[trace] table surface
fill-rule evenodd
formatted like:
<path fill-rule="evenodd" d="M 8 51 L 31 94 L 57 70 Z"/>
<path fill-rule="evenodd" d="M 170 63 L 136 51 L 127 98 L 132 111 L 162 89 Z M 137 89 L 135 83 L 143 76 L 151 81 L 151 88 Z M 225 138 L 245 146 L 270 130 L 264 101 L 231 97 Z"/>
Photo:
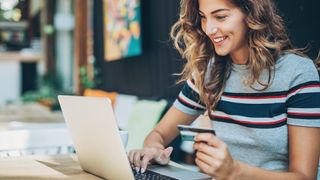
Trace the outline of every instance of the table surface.
<path fill-rule="evenodd" d="M 75 154 L 69 155 L 36 155 L 16 157 L 8 157 L 0 158 L 0 179 L 8 179 L 12 180 L 23 179 L 37 179 L 35 180 L 44 179 L 71 179 L 94 180 L 101 180 L 103 179 L 96 176 L 86 172 L 82 170 Z M 186 167 L 170 160 L 169 165 L 190 170 L 194 170 L 196 169 Z"/>
<path fill-rule="evenodd" d="M 91 180 L 102 179 L 97 177 L 82 170 L 75 155 L 65 155 L 45 156 L 41 156 L 33 155 L 35 156 L 13 157 L 0 158 L 0 179 L 86 179 Z"/>

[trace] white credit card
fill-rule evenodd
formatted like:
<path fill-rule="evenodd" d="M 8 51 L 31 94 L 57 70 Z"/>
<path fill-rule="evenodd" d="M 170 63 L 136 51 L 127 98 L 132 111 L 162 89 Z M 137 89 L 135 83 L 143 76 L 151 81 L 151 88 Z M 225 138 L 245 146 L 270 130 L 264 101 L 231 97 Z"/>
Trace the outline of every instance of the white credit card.
<path fill-rule="evenodd" d="M 211 128 L 198 127 L 194 127 L 186 125 L 179 125 L 177 126 L 180 131 L 180 135 L 181 135 L 183 141 L 194 141 L 194 137 L 199 133 L 211 133 L 215 135 L 215 130 Z"/>

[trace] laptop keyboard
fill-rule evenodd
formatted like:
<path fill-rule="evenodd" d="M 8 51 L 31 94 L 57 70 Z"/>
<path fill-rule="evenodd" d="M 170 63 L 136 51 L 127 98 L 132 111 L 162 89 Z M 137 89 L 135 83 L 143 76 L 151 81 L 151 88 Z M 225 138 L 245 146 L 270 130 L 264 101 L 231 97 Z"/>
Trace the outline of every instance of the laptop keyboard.
<path fill-rule="evenodd" d="M 134 176 L 135 180 L 177 180 L 177 179 L 167 176 L 161 174 L 148 170 L 147 169 L 144 173 L 140 173 L 133 169 L 132 169 Z"/>

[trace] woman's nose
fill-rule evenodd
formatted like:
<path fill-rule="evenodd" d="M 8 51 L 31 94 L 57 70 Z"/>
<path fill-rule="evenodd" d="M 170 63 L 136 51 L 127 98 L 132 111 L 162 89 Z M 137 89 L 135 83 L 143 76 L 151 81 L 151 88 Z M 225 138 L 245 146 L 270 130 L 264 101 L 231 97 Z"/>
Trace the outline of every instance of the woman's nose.
<path fill-rule="evenodd" d="M 211 35 L 215 34 L 218 30 L 218 29 L 212 22 L 208 21 L 206 25 L 206 33 L 207 35 Z"/>

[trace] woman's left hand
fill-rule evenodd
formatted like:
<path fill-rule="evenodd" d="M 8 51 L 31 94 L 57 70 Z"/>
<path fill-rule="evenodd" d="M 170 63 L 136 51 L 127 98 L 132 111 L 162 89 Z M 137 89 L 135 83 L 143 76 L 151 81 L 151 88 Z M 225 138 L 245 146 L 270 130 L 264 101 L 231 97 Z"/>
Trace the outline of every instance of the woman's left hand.
<path fill-rule="evenodd" d="M 196 157 L 195 161 L 201 171 L 211 176 L 216 179 L 236 179 L 239 172 L 239 166 L 237 161 L 233 160 L 229 152 L 226 144 L 214 135 L 209 133 L 200 133 L 194 138 L 195 142 L 193 147 L 196 151 Z"/>

